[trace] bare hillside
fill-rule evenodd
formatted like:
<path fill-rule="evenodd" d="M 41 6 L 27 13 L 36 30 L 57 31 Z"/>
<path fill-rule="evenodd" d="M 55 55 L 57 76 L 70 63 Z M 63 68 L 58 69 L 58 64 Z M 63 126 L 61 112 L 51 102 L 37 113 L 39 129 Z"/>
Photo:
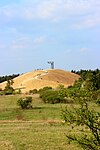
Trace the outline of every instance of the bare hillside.
<path fill-rule="evenodd" d="M 46 86 L 50 86 L 54 88 L 56 88 L 60 85 L 58 84 L 62 84 L 66 87 L 70 86 L 68 85 L 73 85 L 73 84 L 79 77 L 80 76 L 73 73 L 62 70 L 56 69 L 53 70 L 44 70 L 32 71 L 21 75 L 15 78 L 14 77 L 14 81 L 13 88 L 16 89 L 20 88 L 23 93 L 28 92 L 28 91 L 36 88 L 37 89 L 38 89 L 42 88 Z M 6 82 L 4 82 L 0 84 L 0 88 L 4 89 L 4 88 L 6 84 Z"/>

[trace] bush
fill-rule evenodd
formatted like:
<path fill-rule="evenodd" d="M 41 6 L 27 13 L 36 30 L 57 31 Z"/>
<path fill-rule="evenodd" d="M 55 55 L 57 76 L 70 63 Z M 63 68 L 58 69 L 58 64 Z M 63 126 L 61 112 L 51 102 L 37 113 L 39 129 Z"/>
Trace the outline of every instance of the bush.
<path fill-rule="evenodd" d="M 42 93 L 49 90 L 52 90 L 52 87 L 45 87 L 40 89 L 39 89 L 38 93 Z"/>
<path fill-rule="evenodd" d="M 100 99 L 97 99 L 96 103 L 99 105 L 100 105 Z"/>
<path fill-rule="evenodd" d="M 12 81 L 14 80 L 8 80 L 4 90 L 4 94 L 7 95 L 13 94 L 14 90 L 12 86 L 14 82 Z"/>
<path fill-rule="evenodd" d="M 59 92 L 57 91 L 51 90 L 47 90 L 49 91 L 45 91 L 40 94 L 40 98 L 42 98 L 42 99 L 45 103 L 49 103 L 53 104 L 62 102 L 62 97 L 59 96 Z"/>
<path fill-rule="evenodd" d="M 4 93 L 5 95 L 9 95 L 13 94 L 14 90 L 12 87 L 9 87 L 9 89 L 4 89 Z"/>
<path fill-rule="evenodd" d="M 17 102 L 18 105 L 23 109 L 28 109 L 32 108 L 32 97 L 27 97 L 23 98 L 20 98 Z"/>
<path fill-rule="evenodd" d="M 0 92 L 0 95 L 4 95 L 4 93 L 2 92 Z"/>
<path fill-rule="evenodd" d="M 30 90 L 29 93 L 30 94 L 36 94 L 37 93 L 37 89 L 32 89 L 34 90 Z"/>

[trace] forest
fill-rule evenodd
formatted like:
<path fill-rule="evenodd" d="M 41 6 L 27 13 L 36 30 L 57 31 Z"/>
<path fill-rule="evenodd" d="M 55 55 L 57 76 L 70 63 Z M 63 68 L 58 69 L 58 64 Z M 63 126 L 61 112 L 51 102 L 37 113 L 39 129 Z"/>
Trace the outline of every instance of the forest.
<path fill-rule="evenodd" d="M 10 75 L 0 76 L 0 83 L 4 82 L 5 81 L 13 79 L 21 74 L 12 74 L 14 75 Z"/>

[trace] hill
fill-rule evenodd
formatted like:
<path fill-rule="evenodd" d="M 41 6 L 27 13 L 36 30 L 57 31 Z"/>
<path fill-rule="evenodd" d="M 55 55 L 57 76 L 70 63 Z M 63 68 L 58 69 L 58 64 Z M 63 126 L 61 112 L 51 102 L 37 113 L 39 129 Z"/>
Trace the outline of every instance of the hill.
<path fill-rule="evenodd" d="M 20 88 L 23 93 L 28 92 L 30 90 L 34 89 L 38 89 L 42 88 L 46 86 L 51 86 L 52 88 L 56 88 L 60 85 L 58 84 L 62 84 L 66 87 L 71 86 L 69 85 L 73 85 L 73 84 L 80 76 L 76 74 L 66 71 L 57 69 L 53 69 L 55 70 L 38 70 L 25 73 L 13 79 L 14 82 L 13 87 L 15 89 L 16 89 Z M 6 84 L 6 82 L 4 82 L 0 84 L 0 88 L 3 89 L 4 89 L 4 88 Z"/>

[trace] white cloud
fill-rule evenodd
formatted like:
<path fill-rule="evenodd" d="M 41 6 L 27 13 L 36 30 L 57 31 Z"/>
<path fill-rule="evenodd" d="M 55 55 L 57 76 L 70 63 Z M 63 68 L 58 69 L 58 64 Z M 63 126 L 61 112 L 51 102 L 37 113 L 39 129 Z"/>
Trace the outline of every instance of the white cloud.
<path fill-rule="evenodd" d="M 87 1 L 69 0 L 52 0 L 48 1 L 46 0 L 42 0 L 41 2 L 40 0 L 40 4 L 39 2 L 37 6 L 36 4 L 34 8 L 34 4 L 27 7 L 24 7 L 24 11 L 23 16 L 27 18 L 28 19 L 46 19 L 55 20 L 59 18 L 59 20 L 63 18 L 66 18 L 73 15 L 74 16 L 80 14 L 78 15 L 83 14 L 89 12 L 90 10 L 91 5 Z"/>
<path fill-rule="evenodd" d="M 97 13 L 97 15 L 89 15 L 85 17 L 82 18 L 81 21 L 78 22 L 73 25 L 73 27 L 77 28 L 78 29 L 88 28 L 92 28 L 100 25 L 100 17 Z"/>
<path fill-rule="evenodd" d="M 25 36 L 27 37 L 24 36 L 22 36 L 17 39 L 13 41 L 12 40 L 11 49 L 30 49 L 35 48 L 44 43 L 45 41 L 45 37 L 43 37 L 41 36 L 34 39 L 33 38 L 28 36 L 29 37 Z"/>
<path fill-rule="evenodd" d="M 80 52 L 84 53 L 82 52 L 85 52 L 89 51 L 89 48 L 84 48 L 86 47 L 82 48 L 81 47 Z"/>
<path fill-rule="evenodd" d="M 8 20 L 13 19 L 13 18 L 18 16 L 19 10 L 18 6 L 16 5 L 7 5 L 0 8 L 0 19 L 2 19 L 6 20 L 7 19 Z"/>
<path fill-rule="evenodd" d="M 41 44 L 45 42 L 45 37 L 39 36 L 41 37 L 39 37 L 34 40 L 34 44 L 37 45 Z"/>
<path fill-rule="evenodd" d="M 49 0 L 51 1 L 45 0 L 40 1 L 36 4 L 34 4 L 31 0 L 29 5 L 29 3 L 29 0 L 25 2 L 28 4 L 27 6 L 24 2 L 21 7 L 21 3 L 20 6 L 16 4 L 8 5 L 4 7 L 1 8 L 0 14 L 4 15 L 6 17 L 11 17 L 15 15 L 24 16 L 24 17 L 32 19 L 37 17 L 40 18 L 47 19 L 55 16 L 56 14 L 56 17 L 59 13 L 60 10 L 61 14 L 63 14 L 63 12 L 69 13 L 68 12 L 72 14 L 73 12 L 73 14 L 77 11 L 79 11 L 79 14 L 81 10 L 86 11 L 88 8 L 88 6 L 86 2 L 80 2 L 76 0 L 72 1 L 74 0 Z"/>
<path fill-rule="evenodd" d="M 67 19 L 68 21 L 74 18 L 75 26 L 81 26 L 82 23 L 84 28 L 84 26 L 90 27 L 98 24 L 100 24 L 100 22 L 96 20 L 96 24 L 94 18 L 91 17 L 91 18 L 88 17 L 84 19 L 85 16 L 92 16 L 92 15 L 97 18 L 97 16 L 99 20 L 100 16 L 100 0 L 62 0 L 38 0 L 37 4 L 34 0 L 34 2 L 31 0 L 23 0 L 25 1 L 20 1 L 20 5 L 18 4 L 11 4 L 0 8 L 0 21 L 9 19 L 13 21 L 13 19 L 29 20 L 32 21 L 35 19 L 40 19 L 54 21 L 61 21 L 63 18 L 66 22 Z M 75 18 L 78 20 L 80 19 L 83 21 L 78 21 L 78 23 L 76 23 Z"/>
<path fill-rule="evenodd" d="M 5 47 L 6 46 L 2 43 L 0 43 L 0 49 L 4 49 Z"/>

